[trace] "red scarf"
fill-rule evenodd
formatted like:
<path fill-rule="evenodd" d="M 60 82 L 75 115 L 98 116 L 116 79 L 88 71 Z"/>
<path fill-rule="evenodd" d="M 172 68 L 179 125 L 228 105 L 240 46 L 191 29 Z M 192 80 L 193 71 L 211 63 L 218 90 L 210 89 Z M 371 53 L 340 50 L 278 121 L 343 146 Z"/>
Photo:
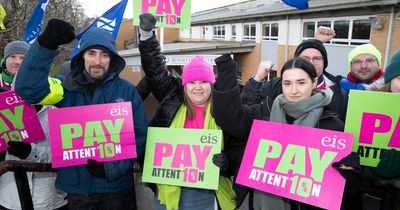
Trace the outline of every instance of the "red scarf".
<path fill-rule="evenodd" d="M 352 72 L 349 72 L 347 76 L 347 78 L 350 82 L 355 83 L 361 83 L 370 84 L 374 82 L 382 77 L 384 72 L 383 72 L 382 68 L 380 68 L 374 77 L 370 80 L 365 81 L 361 82 L 359 81 L 353 76 Z"/>

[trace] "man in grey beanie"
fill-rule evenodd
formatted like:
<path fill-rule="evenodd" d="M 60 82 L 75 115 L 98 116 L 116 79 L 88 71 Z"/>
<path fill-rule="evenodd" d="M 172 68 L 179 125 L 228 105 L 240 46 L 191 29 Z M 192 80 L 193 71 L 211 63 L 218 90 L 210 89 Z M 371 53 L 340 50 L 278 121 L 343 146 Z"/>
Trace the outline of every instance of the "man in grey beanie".
<path fill-rule="evenodd" d="M 9 43 L 8 43 L 4 49 L 4 58 L 1 65 L 2 69 L 0 76 L 0 87 L 3 87 L 11 91 L 11 87 L 12 81 L 15 75 L 19 69 L 24 58 L 26 53 L 30 46 L 29 44 L 23 41 L 13 41 Z"/>

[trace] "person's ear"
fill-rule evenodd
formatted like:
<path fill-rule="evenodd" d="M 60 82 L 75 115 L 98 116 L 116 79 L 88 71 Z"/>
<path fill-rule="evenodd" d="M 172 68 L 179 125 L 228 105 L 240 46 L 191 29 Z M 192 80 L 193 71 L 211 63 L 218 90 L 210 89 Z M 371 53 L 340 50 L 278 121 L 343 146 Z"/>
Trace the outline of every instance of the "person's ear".
<path fill-rule="evenodd" d="M 318 77 L 315 77 L 313 81 L 313 87 L 314 89 L 317 88 L 318 81 Z"/>

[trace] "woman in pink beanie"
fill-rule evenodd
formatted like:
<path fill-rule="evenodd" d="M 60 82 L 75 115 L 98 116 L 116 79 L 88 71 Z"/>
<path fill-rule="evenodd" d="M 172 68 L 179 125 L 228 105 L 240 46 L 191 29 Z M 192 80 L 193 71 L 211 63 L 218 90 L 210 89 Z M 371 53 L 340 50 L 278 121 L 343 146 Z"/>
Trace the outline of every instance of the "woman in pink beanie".
<path fill-rule="evenodd" d="M 210 102 L 211 96 L 211 87 L 215 82 L 215 75 L 213 71 L 213 66 L 207 62 L 200 56 L 195 56 L 189 63 L 184 66 L 182 76 L 182 84 L 184 88 L 184 101 L 188 108 L 189 118 L 193 119 L 195 112 L 193 111 L 197 110 L 204 113 L 204 107 Z M 196 123 L 195 121 L 189 120 L 188 123 Z"/>
<path fill-rule="evenodd" d="M 215 82 L 215 76 L 213 70 L 213 66 L 207 62 L 200 56 L 194 56 L 192 60 L 184 66 L 183 70 L 182 79 L 175 77 L 169 73 L 165 65 L 165 57 L 161 54 L 159 42 L 153 32 L 153 28 L 156 22 L 154 17 L 150 14 L 144 14 L 140 16 L 140 39 L 139 48 L 141 55 L 141 63 L 152 94 L 156 97 L 160 104 L 154 117 L 149 124 L 154 127 L 184 128 L 187 129 L 202 129 L 221 130 L 215 121 L 211 109 L 213 86 Z M 236 209 L 235 194 L 232 188 L 232 182 L 228 177 L 233 176 L 234 169 L 230 169 L 236 164 L 231 164 L 235 158 L 235 154 L 241 154 L 233 151 L 240 150 L 242 145 L 238 145 L 236 140 L 224 135 L 223 142 L 223 153 L 217 154 L 213 156 L 213 163 L 220 168 L 219 185 L 218 190 L 213 190 L 157 184 L 155 204 L 155 209 L 160 210 L 172 210 L 176 209 L 185 210 L 214 210 L 214 206 L 218 204 L 221 209 Z M 215 201 L 217 197 L 217 204 Z"/>

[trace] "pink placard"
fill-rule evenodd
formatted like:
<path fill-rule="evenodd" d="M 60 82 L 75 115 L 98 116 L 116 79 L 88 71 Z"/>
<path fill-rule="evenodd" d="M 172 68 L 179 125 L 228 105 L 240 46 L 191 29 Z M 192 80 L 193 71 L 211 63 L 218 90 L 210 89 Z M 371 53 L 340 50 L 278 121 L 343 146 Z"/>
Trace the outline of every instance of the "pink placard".
<path fill-rule="evenodd" d="M 53 168 L 81 165 L 87 164 L 87 160 L 92 159 L 101 162 L 134 158 L 136 157 L 136 150 L 132 110 L 130 102 L 105 104 L 64 108 L 50 110 L 48 114 L 49 122 L 49 129 L 52 160 L 52 164 Z"/>
<path fill-rule="evenodd" d="M 15 91 L 8 91 L 0 94 L 0 152 L 7 150 L 7 142 L 11 140 L 12 141 L 21 141 L 29 143 L 44 140 L 45 136 L 43 131 L 35 109 L 34 107 L 24 101 L 23 101 L 21 97 L 17 95 Z"/>
<path fill-rule="evenodd" d="M 245 151 L 236 182 L 246 186 L 298 201 L 326 209 L 335 210 L 339 210 L 341 203 L 345 180 L 331 165 L 335 162 L 339 161 L 344 157 L 350 154 L 353 140 L 353 134 L 328 130 L 304 127 L 278 123 L 254 120 L 248 142 Z"/>

